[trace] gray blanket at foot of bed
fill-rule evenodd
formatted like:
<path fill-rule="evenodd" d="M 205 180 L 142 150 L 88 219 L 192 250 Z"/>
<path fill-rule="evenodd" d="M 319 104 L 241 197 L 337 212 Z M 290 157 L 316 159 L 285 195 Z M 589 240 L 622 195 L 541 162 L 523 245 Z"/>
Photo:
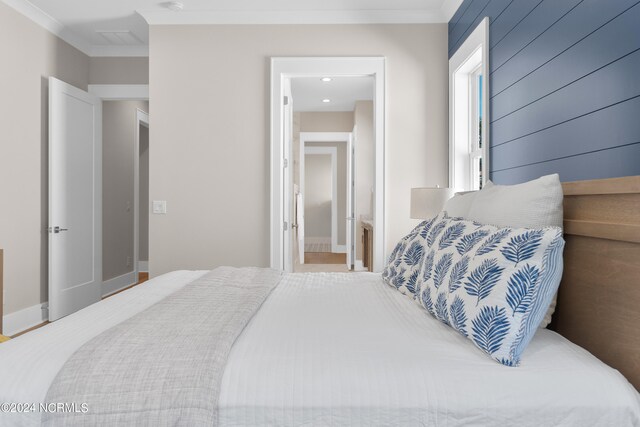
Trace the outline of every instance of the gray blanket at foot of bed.
<path fill-rule="evenodd" d="M 281 272 L 266 269 L 221 267 L 206 274 L 153 306 L 94 338 L 74 353 L 58 374 L 48 391 L 46 401 L 53 403 L 75 403 L 77 411 L 73 412 L 46 413 L 43 417 L 43 426 L 210 426 L 217 424 L 217 410 L 220 384 L 229 352 L 235 340 L 281 278 Z"/>

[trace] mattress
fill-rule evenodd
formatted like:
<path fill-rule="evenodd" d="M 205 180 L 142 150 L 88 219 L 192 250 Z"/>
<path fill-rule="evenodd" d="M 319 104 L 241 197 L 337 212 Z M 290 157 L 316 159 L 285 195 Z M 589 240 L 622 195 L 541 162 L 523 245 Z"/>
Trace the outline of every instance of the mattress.
<path fill-rule="evenodd" d="M 552 331 L 539 330 L 524 354 L 520 368 L 510 368 L 494 362 L 467 340 L 433 318 L 406 297 L 381 282 L 380 275 L 369 273 L 307 273 L 287 275 L 269 297 L 234 344 L 223 377 L 219 401 L 219 425 L 395 425 L 487 426 L 520 425 L 560 425 L 565 426 L 640 425 L 640 397 L 633 387 L 616 371 L 603 364 L 587 352 Z M 0 346 L 0 402 L 42 402 L 53 378 L 69 355 L 90 338 L 140 311 L 180 288 L 205 272 L 175 272 L 160 277 L 87 308 L 73 315 Z M 0 425 L 39 425 L 39 413 L 25 414 L 0 414 Z"/>

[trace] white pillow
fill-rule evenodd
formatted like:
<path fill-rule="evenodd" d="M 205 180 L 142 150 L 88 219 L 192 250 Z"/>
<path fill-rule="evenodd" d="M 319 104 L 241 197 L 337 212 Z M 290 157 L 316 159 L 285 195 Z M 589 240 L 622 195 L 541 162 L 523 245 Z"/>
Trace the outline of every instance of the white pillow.
<path fill-rule="evenodd" d="M 487 186 L 477 193 L 473 199 L 467 218 L 485 224 L 490 224 L 502 227 L 514 227 L 541 228 L 551 226 L 563 227 L 563 192 L 558 173 L 520 184 L 514 185 L 497 185 Z"/>
<path fill-rule="evenodd" d="M 478 192 L 479 191 L 470 191 L 466 192 L 456 193 L 456 195 L 447 201 L 444 206 L 443 211 L 447 212 L 449 216 L 463 218 L 467 219 L 472 205 Z M 483 188 L 487 189 L 494 185 L 489 179 Z"/>
<path fill-rule="evenodd" d="M 514 185 L 495 185 L 488 186 L 475 193 L 468 215 L 463 217 L 478 222 L 503 227 L 542 228 L 552 226 L 563 227 L 563 189 L 558 174 L 552 174 L 525 183 Z M 540 327 L 545 328 L 551 321 L 552 314 L 555 310 L 557 295 L 553 299 Z"/>
<path fill-rule="evenodd" d="M 460 194 L 457 194 L 446 202 L 444 206 L 443 211 L 447 212 L 451 217 L 456 217 L 468 219 L 469 212 L 471 208 L 473 202 L 478 192 L 474 191 Z"/>

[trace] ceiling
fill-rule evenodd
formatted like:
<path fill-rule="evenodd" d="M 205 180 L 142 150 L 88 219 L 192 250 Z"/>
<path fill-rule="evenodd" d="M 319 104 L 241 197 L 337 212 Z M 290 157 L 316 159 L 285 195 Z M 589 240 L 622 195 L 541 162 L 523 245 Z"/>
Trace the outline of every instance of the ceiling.
<path fill-rule="evenodd" d="M 185 9 L 176 13 L 166 7 L 168 2 L 163 0 L 1 0 L 90 56 L 148 56 L 148 25 L 165 24 L 342 24 L 369 23 L 420 23 L 447 22 L 463 0 L 214 0 L 181 0 Z"/>
<path fill-rule="evenodd" d="M 355 106 L 355 102 L 361 100 L 373 100 L 374 84 L 374 77 L 333 77 L 330 82 L 324 82 L 318 77 L 298 77 L 291 80 L 293 104 L 294 111 L 299 112 L 353 111 Z M 328 99 L 332 102 L 327 103 L 323 102 L 323 99 Z"/>

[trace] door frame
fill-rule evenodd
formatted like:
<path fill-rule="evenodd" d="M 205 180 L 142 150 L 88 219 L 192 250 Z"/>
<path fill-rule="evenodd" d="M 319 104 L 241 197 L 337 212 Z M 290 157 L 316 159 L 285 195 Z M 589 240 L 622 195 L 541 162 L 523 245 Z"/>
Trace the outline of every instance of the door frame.
<path fill-rule="evenodd" d="M 124 288 L 139 281 L 139 199 L 139 127 L 141 122 L 146 122 L 146 126 L 149 127 L 149 114 L 137 109 L 136 114 L 136 125 L 133 154 L 134 168 L 134 199 L 133 204 L 134 226 L 134 236 L 133 273 L 135 280 L 133 283 L 121 283 L 115 291 L 112 289 L 105 289 L 103 281 L 103 296 L 116 292 L 120 289 Z M 88 85 L 88 92 L 102 99 L 102 101 L 149 101 L 149 85 L 127 84 L 102 84 L 98 85 Z"/>
<path fill-rule="evenodd" d="M 290 239 L 291 227 L 290 209 L 284 209 L 283 183 L 292 177 L 291 168 L 284 165 L 291 165 L 292 151 L 291 146 L 286 146 L 284 139 L 283 119 L 284 109 L 283 101 L 285 81 L 294 77 L 371 76 L 374 80 L 374 145 L 375 149 L 374 172 L 374 238 L 373 271 L 381 272 L 385 257 L 386 228 L 385 201 L 385 126 L 386 121 L 385 70 L 385 57 L 271 57 L 270 117 L 271 129 L 270 145 L 271 151 L 270 190 L 270 265 L 272 269 L 287 270 L 286 260 L 293 255 L 285 252 L 284 239 Z"/>
<path fill-rule="evenodd" d="M 305 172 L 305 155 L 330 155 L 332 173 L 332 188 L 331 211 L 331 252 L 338 253 L 338 245 L 337 204 L 337 191 L 338 187 L 337 182 L 338 178 L 337 157 L 337 147 L 301 146 L 301 155 L 300 172 L 301 176 L 300 181 L 300 186 L 302 193 L 306 201 L 305 190 L 305 181 L 303 177 Z M 306 238 L 306 232 L 304 236 Z"/>
<path fill-rule="evenodd" d="M 352 216 L 349 210 L 351 201 L 353 197 L 351 183 L 353 179 L 353 171 L 350 166 L 352 160 L 353 132 L 300 132 L 299 136 L 300 144 L 300 156 L 299 160 L 300 170 L 300 185 L 303 196 L 304 194 L 304 165 L 305 161 L 304 156 L 307 147 L 306 143 L 321 142 L 333 142 L 346 144 L 346 163 L 347 171 L 346 186 L 345 221 L 347 222 L 346 229 L 346 240 L 344 245 L 338 245 L 337 240 L 337 229 L 338 215 L 336 206 L 336 237 L 334 243 L 332 234 L 332 252 L 337 253 L 345 253 L 349 254 L 349 248 L 350 238 L 349 229 L 350 227 L 348 217 Z M 333 198 L 338 198 L 336 193 Z"/>

